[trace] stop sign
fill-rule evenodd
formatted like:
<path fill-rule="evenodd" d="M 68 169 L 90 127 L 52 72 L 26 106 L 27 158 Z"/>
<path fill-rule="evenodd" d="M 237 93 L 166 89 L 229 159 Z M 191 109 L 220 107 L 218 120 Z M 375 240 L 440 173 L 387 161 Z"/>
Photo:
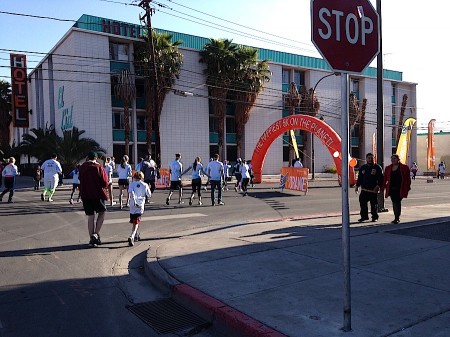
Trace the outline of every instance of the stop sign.
<path fill-rule="evenodd" d="M 334 71 L 359 73 L 363 71 L 379 53 L 379 17 L 372 5 L 368 0 L 311 0 L 311 17 L 312 41 L 323 57 Z"/>

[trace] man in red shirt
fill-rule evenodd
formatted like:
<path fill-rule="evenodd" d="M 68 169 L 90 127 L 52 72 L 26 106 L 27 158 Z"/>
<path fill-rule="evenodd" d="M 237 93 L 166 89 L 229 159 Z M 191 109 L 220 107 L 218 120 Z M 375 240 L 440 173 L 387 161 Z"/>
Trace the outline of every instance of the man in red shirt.
<path fill-rule="evenodd" d="M 98 157 L 96 152 L 90 152 L 86 162 L 81 165 L 79 169 L 80 191 L 80 195 L 82 200 L 85 213 L 88 217 L 88 228 L 90 239 L 90 246 L 95 247 L 101 244 L 100 235 L 99 235 L 105 216 L 107 195 L 106 190 L 108 183 L 108 178 L 105 170 L 102 165 L 95 161 Z M 97 219 L 95 222 L 95 213 L 97 213 Z"/>

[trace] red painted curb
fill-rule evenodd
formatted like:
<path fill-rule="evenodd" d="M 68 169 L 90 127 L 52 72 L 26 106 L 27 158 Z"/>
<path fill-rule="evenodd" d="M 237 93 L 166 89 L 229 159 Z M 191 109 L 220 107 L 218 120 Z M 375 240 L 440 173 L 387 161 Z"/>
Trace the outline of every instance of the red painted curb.
<path fill-rule="evenodd" d="M 172 290 L 174 296 L 181 297 L 189 301 L 193 301 L 212 313 L 213 317 L 223 322 L 227 326 L 238 331 L 246 336 L 253 337 L 289 337 L 237 310 L 210 296 L 186 284 L 180 284 L 174 286 Z"/>

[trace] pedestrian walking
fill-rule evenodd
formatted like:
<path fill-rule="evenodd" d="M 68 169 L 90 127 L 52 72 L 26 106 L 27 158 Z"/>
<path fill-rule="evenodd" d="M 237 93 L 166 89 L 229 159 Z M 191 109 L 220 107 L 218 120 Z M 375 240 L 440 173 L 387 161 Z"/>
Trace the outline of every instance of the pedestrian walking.
<path fill-rule="evenodd" d="M 183 204 L 182 197 L 182 189 L 181 174 L 183 170 L 183 166 L 181 162 L 180 163 L 181 158 L 181 154 L 176 152 L 175 156 L 175 160 L 174 160 L 169 164 L 170 182 L 170 189 L 169 194 L 166 200 L 166 205 L 170 205 L 170 200 L 174 190 L 179 190 L 179 204 Z"/>
<path fill-rule="evenodd" d="M 113 182 L 112 177 L 115 165 L 112 161 L 111 157 L 107 157 L 104 166 L 104 168 L 108 178 L 108 184 L 107 188 L 110 204 L 110 206 L 113 206 L 117 203 L 114 201 L 113 192 Z"/>
<path fill-rule="evenodd" d="M 440 179 L 444 179 L 446 166 L 445 165 L 444 161 L 441 161 L 438 165 L 438 176 Z"/>
<path fill-rule="evenodd" d="M 377 222 L 379 217 L 378 214 L 378 201 L 377 195 L 379 192 L 383 182 L 383 172 L 381 166 L 375 163 L 374 162 L 374 156 L 371 152 L 366 155 L 366 163 L 360 167 L 358 177 L 355 188 L 355 192 L 358 193 L 358 189 L 360 188 L 359 200 L 361 217 L 358 222 L 369 220 L 367 203 L 370 202 L 371 210 L 372 222 Z"/>
<path fill-rule="evenodd" d="M 2 176 L 4 181 L 4 185 L 5 189 L 3 191 L 0 195 L 0 202 L 4 201 L 3 200 L 3 196 L 7 193 L 9 192 L 8 203 L 13 203 L 12 199 L 14 194 L 15 182 L 15 177 L 19 174 L 17 166 L 15 164 L 15 159 L 14 157 L 10 157 L 8 161 L 8 164 L 3 168 L 2 172 Z"/>
<path fill-rule="evenodd" d="M 41 186 L 42 172 L 41 167 L 40 165 L 36 165 L 34 172 L 33 178 L 34 182 L 34 190 L 39 190 Z"/>
<path fill-rule="evenodd" d="M 299 157 L 297 157 L 294 162 L 293 165 L 294 168 L 303 168 L 303 165 Z"/>
<path fill-rule="evenodd" d="M 128 238 L 128 242 L 129 246 L 133 246 L 135 241 L 140 241 L 140 235 L 138 231 L 141 218 L 144 212 L 146 198 L 151 198 L 151 192 L 149 186 L 143 180 L 145 175 L 140 171 L 136 171 L 133 176 L 133 180 L 129 186 L 128 192 L 130 196 L 130 222 L 132 225 L 131 233 Z"/>
<path fill-rule="evenodd" d="M 44 190 L 41 195 L 41 201 L 45 201 L 46 194 L 48 193 L 48 201 L 51 202 L 53 201 L 53 196 L 58 185 L 59 180 L 59 176 L 62 175 L 62 169 L 60 164 L 57 160 L 57 154 L 53 153 L 50 159 L 46 160 L 42 165 L 41 168 L 44 174 Z"/>
<path fill-rule="evenodd" d="M 247 193 L 248 186 L 250 179 L 250 169 L 246 161 L 244 159 L 242 163 L 240 166 L 242 180 L 241 185 L 242 191 L 244 192 L 243 195 L 244 197 L 247 196 L 248 192 Z"/>
<path fill-rule="evenodd" d="M 144 175 L 144 182 L 149 185 L 151 193 L 153 194 L 156 188 L 156 180 L 160 178 L 160 175 L 156 162 L 152 159 L 150 154 L 148 154 L 142 164 L 141 169 Z"/>
<path fill-rule="evenodd" d="M 80 189 L 80 193 L 85 213 L 88 218 L 87 222 L 88 226 L 88 231 L 90 240 L 88 244 L 92 247 L 96 247 L 101 244 L 100 232 L 105 218 L 106 205 L 105 203 L 107 199 L 106 189 L 108 185 L 108 178 L 105 170 L 102 165 L 97 162 L 98 157 L 96 152 L 90 152 L 87 158 L 88 160 L 81 165 L 79 169 Z M 97 213 L 97 218 L 95 221 L 95 213 Z"/>
<path fill-rule="evenodd" d="M 75 169 L 71 171 L 72 172 L 68 175 L 72 177 L 72 190 L 69 202 L 71 204 L 73 204 L 73 197 L 76 190 L 78 190 L 79 191 L 79 169 L 81 165 L 79 164 L 78 164 Z M 80 201 L 80 192 L 78 194 L 77 202 L 79 203 Z"/>
<path fill-rule="evenodd" d="M 418 169 L 417 163 L 415 162 L 413 162 L 413 163 L 410 170 L 412 173 L 413 174 L 412 179 L 415 180 Z"/>
<path fill-rule="evenodd" d="M 232 167 L 227 160 L 224 160 L 223 163 L 224 175 L 223 190 L 227 190 L 228 192 L 228 182 L 231 181 L 231 175 L 230 171 L 232 168 Z"/>
<path fill-rule="evenodd" d="M 119 193 L 119 201 L 120 209 L 123 209 L 124 205 L 123 198 L 123 191 L 125 190 L 127 195 L 125 203 L 126 207 L 129 207 L 129 199 L 130 197 L 128 192 L 129 180 L 129 179 L 132 175 L 132 170 L 131 166 L 128 162 L 129 158 L 127 155 L 124 155 L 121 161 L 120 165 L 117 166 L 118 179 Z"/>
<path fill-rule="evenodd" d="M 209 168 L 209 164 L 215 159 L 212 157 L 208 160 L 210 161 L 206 164 L 205 171 L 206 172 L 207 172 Z M 209 177 L 205 183 L 204 190 L 207 191 L 208 186 L 210 183 Z"/>
<path fill-rule="evenodd" d="M 202 185 L 202 176 L 205 175 L 209 176 L 208 175 L 205 171 L 201 162 L 201 157 L 197 156 L 194 161 L 194 163 L 187 168 L 181 175 L 183 175 L 191 170 L 192 170 L 192 179 L 191 181 L 192 191 L 189 202 L 189 205 L 192 205 L 196 192 L 198 196 L 198 205 L 202 205 L 201 187 Z"/>
<path fill-rule="evenodd" d="M 212 161 L 208 164 L 208 168 L 207 173 L 210 178 L 209 180 L 211 185 L 211 200 L 212 206 L 216 206 L 215 199 L 215 190 L 217 189 L 218 193 L 218 197 L 217 202 L 218 205 L 224 205 L 224 202 L 222 200 L 222 190 L 221 186 L 224 176 L 223 168 L 223 164 L 219 160 L 219 154 L 215 154 Z"/>
<path fill-rule="evenodd" d="M 135 171 L 142 171 L 142 164 L 144 160 L 144 158 L 140 157 L 138 161 L 135 166 Z"/>
<path fill-rule="evenodd" d="M 240 191 L 241 189 L 241 182 L 242 178 L 241 171 L 242 160 L 241 158 L 237 158 L 237 162 L 234 167 L 233 171 L 236 179 L 236 182 L 234 188 L 236 192 Z"/>
<path fill-rule="evenodd" d="M 409 190 L 411 189 L 411 181 L 410 170 L 407 165 L 401 163 L 398 155 L 394 153 L 391 157 L 391 164 L 385 168 L 384 177 L 383 181 L 382 188 L 385 192 L 385 196 L 386 198 L 390 196 L 392 202 L 394 215 L 394 219 L 391 223 L 396 224 L 400 223 L 401 207 L 401 202 L 403 198 L 407 198 Z"/>

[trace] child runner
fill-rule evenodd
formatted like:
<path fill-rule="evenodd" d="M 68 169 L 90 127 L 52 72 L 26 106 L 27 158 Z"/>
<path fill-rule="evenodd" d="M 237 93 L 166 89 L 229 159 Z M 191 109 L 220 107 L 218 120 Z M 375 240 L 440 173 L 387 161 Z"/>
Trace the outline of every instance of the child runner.
<path fill-rule="evenodd" d="M 39 190 L 41 185 L 42 173 L 40 165 L 37 165 L 35 169 L 34 178 L 35 185 L 34 186 L 34 190 Z"/>
<path fill-rule="evenodd" d="M 133 181 L 129 185 L 128 192 L 130 196 L 130 222 L 132 225 L 132 229 L 130 237 L 128 239 L 129 246 L 133 246 L 135 241 L 139 241 L 140 237 L 139 233 L 137 232 L 141 218 L 142 214 L 144 213 L 144 209 L 146 197 L 149 198 L 151 197 L 151 192 L 149 186 L 143 181 L 144 177 L 143 172 L 138 171 L 133 174 Z"/>
<path fill-rule="evenodd" d="M 81 165 L 79 163 L 74 170 L 69 174 L 70 177 L 71 175 L 73 179 L 72 184 L 72 190 L 69 202 L 71 204 L 73 204 L 73 197 L 75 190 L 78 190 L 79 191 L 77 200 L 78 204 L 80 201 L 80 197 L 79 184 L 80 186 L 79 177 L 79 169 Z"/>

